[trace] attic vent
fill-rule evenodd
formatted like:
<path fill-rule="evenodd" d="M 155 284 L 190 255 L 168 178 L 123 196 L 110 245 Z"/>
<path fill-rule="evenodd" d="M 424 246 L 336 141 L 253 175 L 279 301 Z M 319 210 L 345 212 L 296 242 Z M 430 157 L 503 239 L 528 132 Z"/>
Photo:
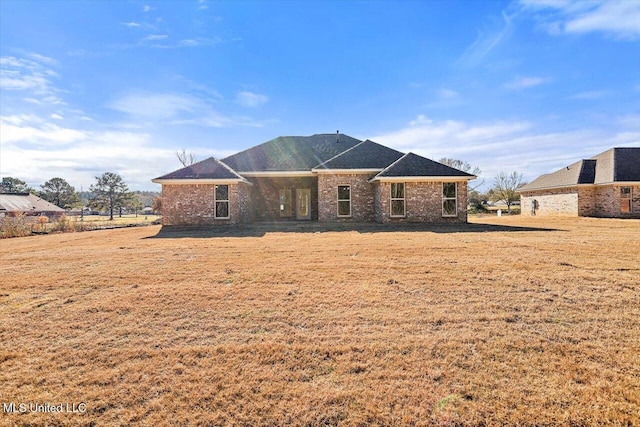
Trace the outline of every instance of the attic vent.
<path fill-rule="evenodd" d="M 339 143 L 340 141 L 340 134 L 338 129 L 336 132 L 337 137 L 336 135 L 336 143 Z"/>

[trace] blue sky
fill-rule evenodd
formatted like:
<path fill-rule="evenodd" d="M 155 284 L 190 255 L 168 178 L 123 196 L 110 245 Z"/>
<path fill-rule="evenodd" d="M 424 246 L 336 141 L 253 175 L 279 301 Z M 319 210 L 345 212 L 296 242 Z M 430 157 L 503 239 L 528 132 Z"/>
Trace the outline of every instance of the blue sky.
<path fill-rule="evenodd" d="M 341 132 L 435 159 L 452 156 L 480 167 L 487 186 L 499 171 L 519 171 L 529 180 L 614 146 L 640 146 L 640 1 L 603 2 L 599 1 L 323 1 L 21 1 L 0 1 L 0 176 L 17 176 L 36 188 L 51 177 L 63 177 L 76 187 L 86 189 L 105 171 L 120 173 L 132 189 L 160 189 L 149 180 L 181 167 L 173 153 L 183 148 L 202 158 L 227 156 L 278 136 Z"/>

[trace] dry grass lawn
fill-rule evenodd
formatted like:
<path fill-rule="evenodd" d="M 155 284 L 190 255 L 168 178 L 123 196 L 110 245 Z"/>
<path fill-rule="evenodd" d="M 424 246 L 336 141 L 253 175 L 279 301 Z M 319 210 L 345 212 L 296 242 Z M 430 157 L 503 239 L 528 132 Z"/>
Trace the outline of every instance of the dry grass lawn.
<path fill-rule="evenodd" d="M 0 413 L 1 425 L 577 425 L 640 425 L 640 220 L 509 218 L 477 218 L 476 224 L 383 232 L 363 227 L 360 231 L 264 233 L 258 230 L 239 233 L 161 232 L 158 226 L 0 240 L 0 403 L 87 404 L 86 413 Z"/>

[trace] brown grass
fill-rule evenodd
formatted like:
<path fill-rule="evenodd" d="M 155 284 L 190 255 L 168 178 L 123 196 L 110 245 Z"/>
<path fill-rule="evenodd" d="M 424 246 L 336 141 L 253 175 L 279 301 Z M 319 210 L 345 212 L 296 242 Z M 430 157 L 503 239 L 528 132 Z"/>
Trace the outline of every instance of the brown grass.
<path fill-rule="evenodd" d="M 373 425 L 640 425 L 640 220 L 481 218 L 483 225 L 439 227 L 380 233 L 377 228 L 335 232 L 267 232 L 257 229 L 236 233 L 160 233 L 159 226 L 40 236 L 0 241 L 0 403 L 87 403 L 85 414 L 29 413 L 0 415 L 0 424 L 99 425 Z"/>

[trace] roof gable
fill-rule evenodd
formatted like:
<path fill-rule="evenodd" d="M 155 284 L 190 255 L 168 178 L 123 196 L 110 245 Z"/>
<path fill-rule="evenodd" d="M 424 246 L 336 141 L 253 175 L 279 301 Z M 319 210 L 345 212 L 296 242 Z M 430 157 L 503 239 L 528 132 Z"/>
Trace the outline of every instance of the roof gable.
<path fill-rule="evenodd" d="M 279 137 L 223 159 L 224 162 L 236 171 L 243 172 L 290 171 L 310 171 L 313 167 L 322 163 L 360 143 L 361 141 L 344 134 L 317 134 L 308 137 L 300 136 L 287 136 Z"/>
<path fill-rule="evenodd" d="M 462 171 L 432 160 L 413 153 L 407 153 L 395 162 L 378 174 L 373 179 L 389 177 L 395 177 L 399 178 L 404 177 L 458 177 L 462 179 L 472 179 L 476 176 Z"/>
<path fill-rule="evenodd" d="M 2 193 L 0 196 L 0 211 L 5 212 L 63 212 L 65 210 L 35 195 L 27 193 Z"/>
<path fill-rule="evenodd" d="M 211 157 L 202 161 L 198 162 L 155 179 L 157 180 L 180 179 L 229 179 L 246 180 L 242 176 L 237 173 L 227 165 L 221 161 Z"/>
<path fill-rule="evenodd" d="M 317 166 L 313 169 L 324 169 L 328 170 L 335 169 L 383 169 L 390 165 L 403 156 L 403 153 L 394 149 L 384 146 L 369 140 L 366 140 L 341 153 L 336 156 Z"/>

